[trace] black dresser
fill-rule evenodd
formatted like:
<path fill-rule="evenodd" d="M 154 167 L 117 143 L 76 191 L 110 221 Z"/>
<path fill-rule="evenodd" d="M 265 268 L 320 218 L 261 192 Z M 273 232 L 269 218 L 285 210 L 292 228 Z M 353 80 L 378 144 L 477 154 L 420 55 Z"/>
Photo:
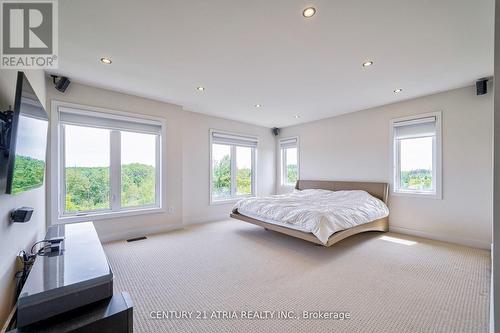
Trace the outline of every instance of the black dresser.
<path fill-rule="evenodd" d="M 124 292 L 113 295 L 113 274 L 92 222 L 50 226 L 45 238 L 64 237 L 61 247 L 61 252 L 37 257 L 18 299 L 17 306 L 17 329 L 10 332 L 132 332 L 133 322 L 133 305 L 128 293 Z"/>

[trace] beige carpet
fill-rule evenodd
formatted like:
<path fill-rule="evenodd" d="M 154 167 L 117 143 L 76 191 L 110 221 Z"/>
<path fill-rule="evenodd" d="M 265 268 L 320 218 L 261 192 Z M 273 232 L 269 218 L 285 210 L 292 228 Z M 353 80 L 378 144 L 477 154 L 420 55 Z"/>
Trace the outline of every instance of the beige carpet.
<path fill-rule="evenodd" d="M 150 236 L 146 240 L 129 243 L 123 241 L 105 244 L 105 249 L 115 275 L 115 290 L 127 290 L 134 301 L 134 332 L 488 332 L 490 257 L 487 251 L 389 233 L 366 233 L 351 237 L 329 248 L 320 247 L 239 221 L 232 220 L 191 227 L 184 230 Z M 348 311 L 352 317 L 348 320 L 320 319 L 241 319 L 242 314 L 253 315 L 253 311 L 292 311 L 297 318 L 305 311 Z M 151 311 L 183 311 L 206 311 L 207 317 L 214 315 L 215 319 L 150 319 Z M 237 315 L 239 319 L 223 319 L 221 313 L 211 311 L 231 311 L 227 315 Z M 381 239 L 382 235 L 394 238 Z"/>

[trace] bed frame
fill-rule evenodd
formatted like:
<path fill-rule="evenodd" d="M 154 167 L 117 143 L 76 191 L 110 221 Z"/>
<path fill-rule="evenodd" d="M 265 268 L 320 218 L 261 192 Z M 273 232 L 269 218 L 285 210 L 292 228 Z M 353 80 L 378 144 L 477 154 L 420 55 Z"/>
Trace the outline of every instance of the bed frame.
<path fill-rule="evenodd" d="M 267 230 L 271 230 L 308 241 L 316 244 L 328 247 L 350 236 L 360 233 L 370 231 L 380 231 L 384 232 L 388 231 L 389 227 L 388 217 L 380 219 L 332 234 L 328 240 L 327 244 L 322 244 L 313 234 L 269 223 L 259 220 L 251 218 L 234 211 L 229 215 L 233 218 L 237 219 L 263 227 Z M 388 183 L 366 182 L 327 181 L 303 180 L 298 180 L 295 188 L 299 190 L 310 189 L 324 189 L 333 191 L 344 190 L 365 190 L 373 196 L 383 201 L 384 203 L 388 203 Z"/>

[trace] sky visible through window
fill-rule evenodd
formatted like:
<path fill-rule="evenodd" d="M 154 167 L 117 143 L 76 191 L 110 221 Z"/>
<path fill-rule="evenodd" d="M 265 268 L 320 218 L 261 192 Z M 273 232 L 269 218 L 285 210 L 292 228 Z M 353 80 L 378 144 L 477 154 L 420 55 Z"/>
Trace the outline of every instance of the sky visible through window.
<path fill-rule="evenodd" d="M 297 148 L 288 148 L 286 154 L 287 154 L 286 159 L 288 165 L 293 165 L 297 164 Z"/>
<path fill-rule="evenodd" d="M 433 148 L 433 137 L 426 137 L 422 138 L 406 139 L 401 140 L 401 171 L 409 171 L 422 169 L 427 170 L 432 170 Z"/>
<path fill-rule="evenodd" d="M 66 167 L 109 167 L 110 155 L 109 149 L 110 141 L 110 130 L 104 129 L 79 126 L 65 125 L 66 163 Z M 122 132 L 121 142 L 122 144 L 122 150 L 126 151 L 126 154 L 122 154 L 122 165 L 133 163 L 139 163 L 154 166 L 156 161 L 155 146 L 155 136 L 146 134 Z"/>
<path fill-rule="evenodd" d="M 124 165 L 132 163 L 138 163 L 153 166 L 156 164 L 156 136 L 151 134 L 136 133 L 130 132 L 121 132 L 121 147 L 122 151 L 121 160 L 121 164 Z"/>
<path fill-rule="evenodd" d="M 218 161 L 220 161 L 225 155 L 229 155 L 229 151 L 228 147 L 230 146 L 225 145 L 213 144 L 212 147 L 212 156 L 213 160 Z M 251 154 L 239 154 L 238 159 L 238 168 L 246 168 L 251 169 L 252 163 L 252 159 Z"/>

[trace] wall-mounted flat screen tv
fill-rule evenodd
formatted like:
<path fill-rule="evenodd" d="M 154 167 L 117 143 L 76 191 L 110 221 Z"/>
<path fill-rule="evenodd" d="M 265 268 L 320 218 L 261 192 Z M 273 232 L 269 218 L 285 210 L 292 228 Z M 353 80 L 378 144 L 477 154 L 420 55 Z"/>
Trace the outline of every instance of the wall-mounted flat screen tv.
<path fill-rule="evenodd" d="M 5 148 L 0 162 L 0 192 L 4 191 L 8 194 L 17 194 L 34 189 L 43 185 L 45 172 L 47 143 L 48 117 L 44 107 L 38 98 L 23 72 L 19 72 L 17 77 L 14 110 L 7 112 L 9 121 L 1 126 L 3 129 L 2 134 Z"/>

